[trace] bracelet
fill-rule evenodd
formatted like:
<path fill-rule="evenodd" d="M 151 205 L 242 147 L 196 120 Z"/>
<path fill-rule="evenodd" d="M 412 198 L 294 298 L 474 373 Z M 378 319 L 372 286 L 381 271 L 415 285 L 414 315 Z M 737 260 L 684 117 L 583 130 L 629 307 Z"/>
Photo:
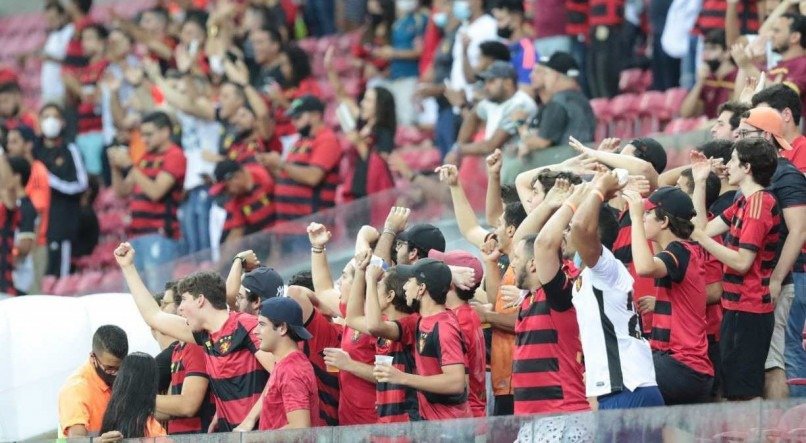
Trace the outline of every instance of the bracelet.
<path fill-rule="evenodd" d="M 565 202 L 564 201 L 563 206 L 568 206 L 571 210 L 573 215 L 574 214 L 575 214 L 577 209 L 575 205 L 573 203 L 569 202 Z"/>
<path fill-rule="evenodd" d="M 593 189 L 592 193 L 593 192 L 603 203 L 605 201 L 605 197 L 603 193 L 597 189 Z"/>
<path fill-rule="evenodd" d="M 384 234 L 391 234 L 392 236 L 396 236 L 397 234 L 395 231 L 390 228 L 384 228 L 382 232 L 382 236 Z"/>
<path fill-rule="evenodd" d="M 312 247 L 311 250 L 312 253 L 316 254 L 320 254 L 325 252 L 327 248 L 323 247 Z"/>
<path fill-rule="evenodd" d="M 244 258 L 237 255 L 233 258 L 232 262 L 234 263 L 237 259 L 238 260 L 240 261 L 242 266 L 246 265 L 245 264 L 245 260 Z"/>

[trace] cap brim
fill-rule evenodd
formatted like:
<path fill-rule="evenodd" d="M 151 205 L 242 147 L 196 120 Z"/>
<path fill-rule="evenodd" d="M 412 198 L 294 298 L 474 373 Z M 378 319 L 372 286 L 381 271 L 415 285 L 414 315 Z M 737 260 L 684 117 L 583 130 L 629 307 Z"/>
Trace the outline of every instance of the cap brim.
<path fill-rule="evenodd" d="M 789 142 L 783 137 L 781 136 L 773 136 L 781 147 L 783 149 L 788 151 L 793 149 Z"/>
<path fill-rule="evenodd" d="M 401 277 L 407 279 L 415 277 L 415 265 L 397 265 L 396 268 L 397 274 Z"/>
<path fill-rule="evenodd" d="M 658 205 L 654 203 L 648 198 L 647 198 L 645 199 L 644 200 L 644 210 L 646 211 L 650 211 L 658 207 Z"/>
<path fill-rule="evenodd" d="M 296 333 L 297 336 L 304 340 L 308 340 L 312 338 L 312 334 L 303 326 L 291 326 L 292 330 Z"/>

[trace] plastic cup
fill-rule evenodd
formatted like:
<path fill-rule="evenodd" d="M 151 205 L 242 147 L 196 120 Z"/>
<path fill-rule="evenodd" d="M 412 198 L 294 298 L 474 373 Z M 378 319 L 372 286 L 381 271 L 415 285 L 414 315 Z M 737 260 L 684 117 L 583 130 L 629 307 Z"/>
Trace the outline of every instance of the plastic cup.
<path fill-rule="evenodd" d="M 330 373 L 337 373 L 339 372 L 339 368 L 326 364 L 326 371 Z M 325 351 L 332 349 L 335 350 L 340 350 L 340 348 L 325 348 Z"/>
<path fill-rule="evenodd" d="M 393 356 L 381 355 L 376 355 L 375 358 L 375 365 L 382 365 L 391 366 L 393 363 Z"/>

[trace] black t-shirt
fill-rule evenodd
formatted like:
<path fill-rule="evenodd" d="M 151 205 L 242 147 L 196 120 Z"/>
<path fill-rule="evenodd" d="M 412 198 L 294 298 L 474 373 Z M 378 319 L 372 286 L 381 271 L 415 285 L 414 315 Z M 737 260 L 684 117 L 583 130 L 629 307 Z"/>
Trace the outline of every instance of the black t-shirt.
<path fill-rule="evenodd" d="M 95 248 L 99 242 L 100 230 L 99 222 L 96 214 L 94 210 L 91 206 L 82 206 L 78 215 L 79 221 L 79 226 L 75 241 L 72 248 L 72 252 L 73 257 L 79 257 L 91 255 Z"/>
<path fill-rule="evenodd" d="M 158 354 L 155 358 L 158 376 L 158 393 L 168 393 L 171 385 L 171 372 L 172 358 L 173 350 L 178 343 L 176 340 Z"/>
<path fill-rule="evenodd" d="M 787 208 L 806 205 L 806 177 L 788 160 L 782 157 L 778 159 L 778 166 L 772 178 L 770 186 L 767 189 L 773 193 L 777 200 L 779 206 L 782 210 L 780 240 L 777 253 L 779 256 L 789 231 L 783 213 Z M 797 272 L 804 272 L 806 269 L 806 255 L 801 247 L 801 251 L 793 267 Z M 792 282 L 791 274 L 789 273 L 782 284 L 788 284 Z"/>
<path fill-rule="evenodd" d="M 557 93 L 539 111 L 532 125 L 537 128 L 538 137 L 551 141 L 555 145 L 567 145 L 570 135 L 583 142 L 593 140 L 595 136 L 596 120 L 587 98 L 580 90 L 566 90 Z"/>
<path fill-rule="evenodd" d="M 50 175 L 49 180 L 51 191 L 51 199 L 48 218 L 52 221 L 48 224 L 47 241 L 53 241 L 74 240 L 79 226 L 79 218 L 67 215 L 79 213 L 80 197 L 86 188 L 86 171 L 83 166 L 78 149 L 74 145 L 65 143 L 51 148 L 45 147 L 42 141 L 38 140 L 33 151 L 34 157 L 45 165 Z"/>
<path fill-rule="evenodd" d="M 729 207 L 733 204 L 736 197 L 737 190 L 730 190 L 720 195 L 712 204 L 709 208 L 709 212 L 714 215 L 717 216 L 721 214 Z"/>
<path fill-rule="evenodd" d="M 18 203 L 18 207 L 20 212 L 20 223 L 17 231 L 21 234 L 31 234 L 35 235 L 37 218 L 38 218 L 38 214 L 30 199 L 26 196 L 21 198 Z"/>

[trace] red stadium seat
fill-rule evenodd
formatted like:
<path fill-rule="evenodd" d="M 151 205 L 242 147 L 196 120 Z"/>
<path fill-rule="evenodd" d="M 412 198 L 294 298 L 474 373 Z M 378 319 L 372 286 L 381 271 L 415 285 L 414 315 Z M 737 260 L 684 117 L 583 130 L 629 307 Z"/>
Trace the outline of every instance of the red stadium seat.
<path fill-rule="evenodd" d="M 669 114 L 665 112 L 665 96 L 662 92 L 656 91 L 647 91 L 641 96 L 639 104 L 638 112 L 640 120 L 640 134 L 643 135 L 656 132 L 660 130 L 662 123 L 667 122 L 670 118 Z"/>
<path fill-rule="evenodd" d="M 684 88 L 673 88 L 665 91 L 665 102 L 664 106 L 665 110 L 670 116 L 670 118 L 679 116 L 679 112 L 683 101 L 688 93 L 688 91 Z"/>
<path fill-rule="evenodd" d="M 645 92 L 646 86 L 643 79 L 645 72 L 638 68 L 625 69 L 620 73 L 619 88 L 620 93 L 636 93 L 640 94 Z"/>
<path fill-rule="evenodd" d="M 612 119 L 612 113 L 610 107 L 610 100 L 607 98 L 596 98 L 590 100 L 590 104 L 596 118 L 597 122 L 595 137 L 596 140 L 601 140 L 607 137 L 609 132 L 609 126 Z"/>
<path fill-rule="evenodd" d="M 613 115 L 613 122 L 611 126 L 611 136 L 618 137 L 624 139 L 634 136 L 636 128 L 636 122 L 640 101 L 637 95 L 628 93 L 619 95 L 615 97 L 610 101 L 610 105 Z"/>

